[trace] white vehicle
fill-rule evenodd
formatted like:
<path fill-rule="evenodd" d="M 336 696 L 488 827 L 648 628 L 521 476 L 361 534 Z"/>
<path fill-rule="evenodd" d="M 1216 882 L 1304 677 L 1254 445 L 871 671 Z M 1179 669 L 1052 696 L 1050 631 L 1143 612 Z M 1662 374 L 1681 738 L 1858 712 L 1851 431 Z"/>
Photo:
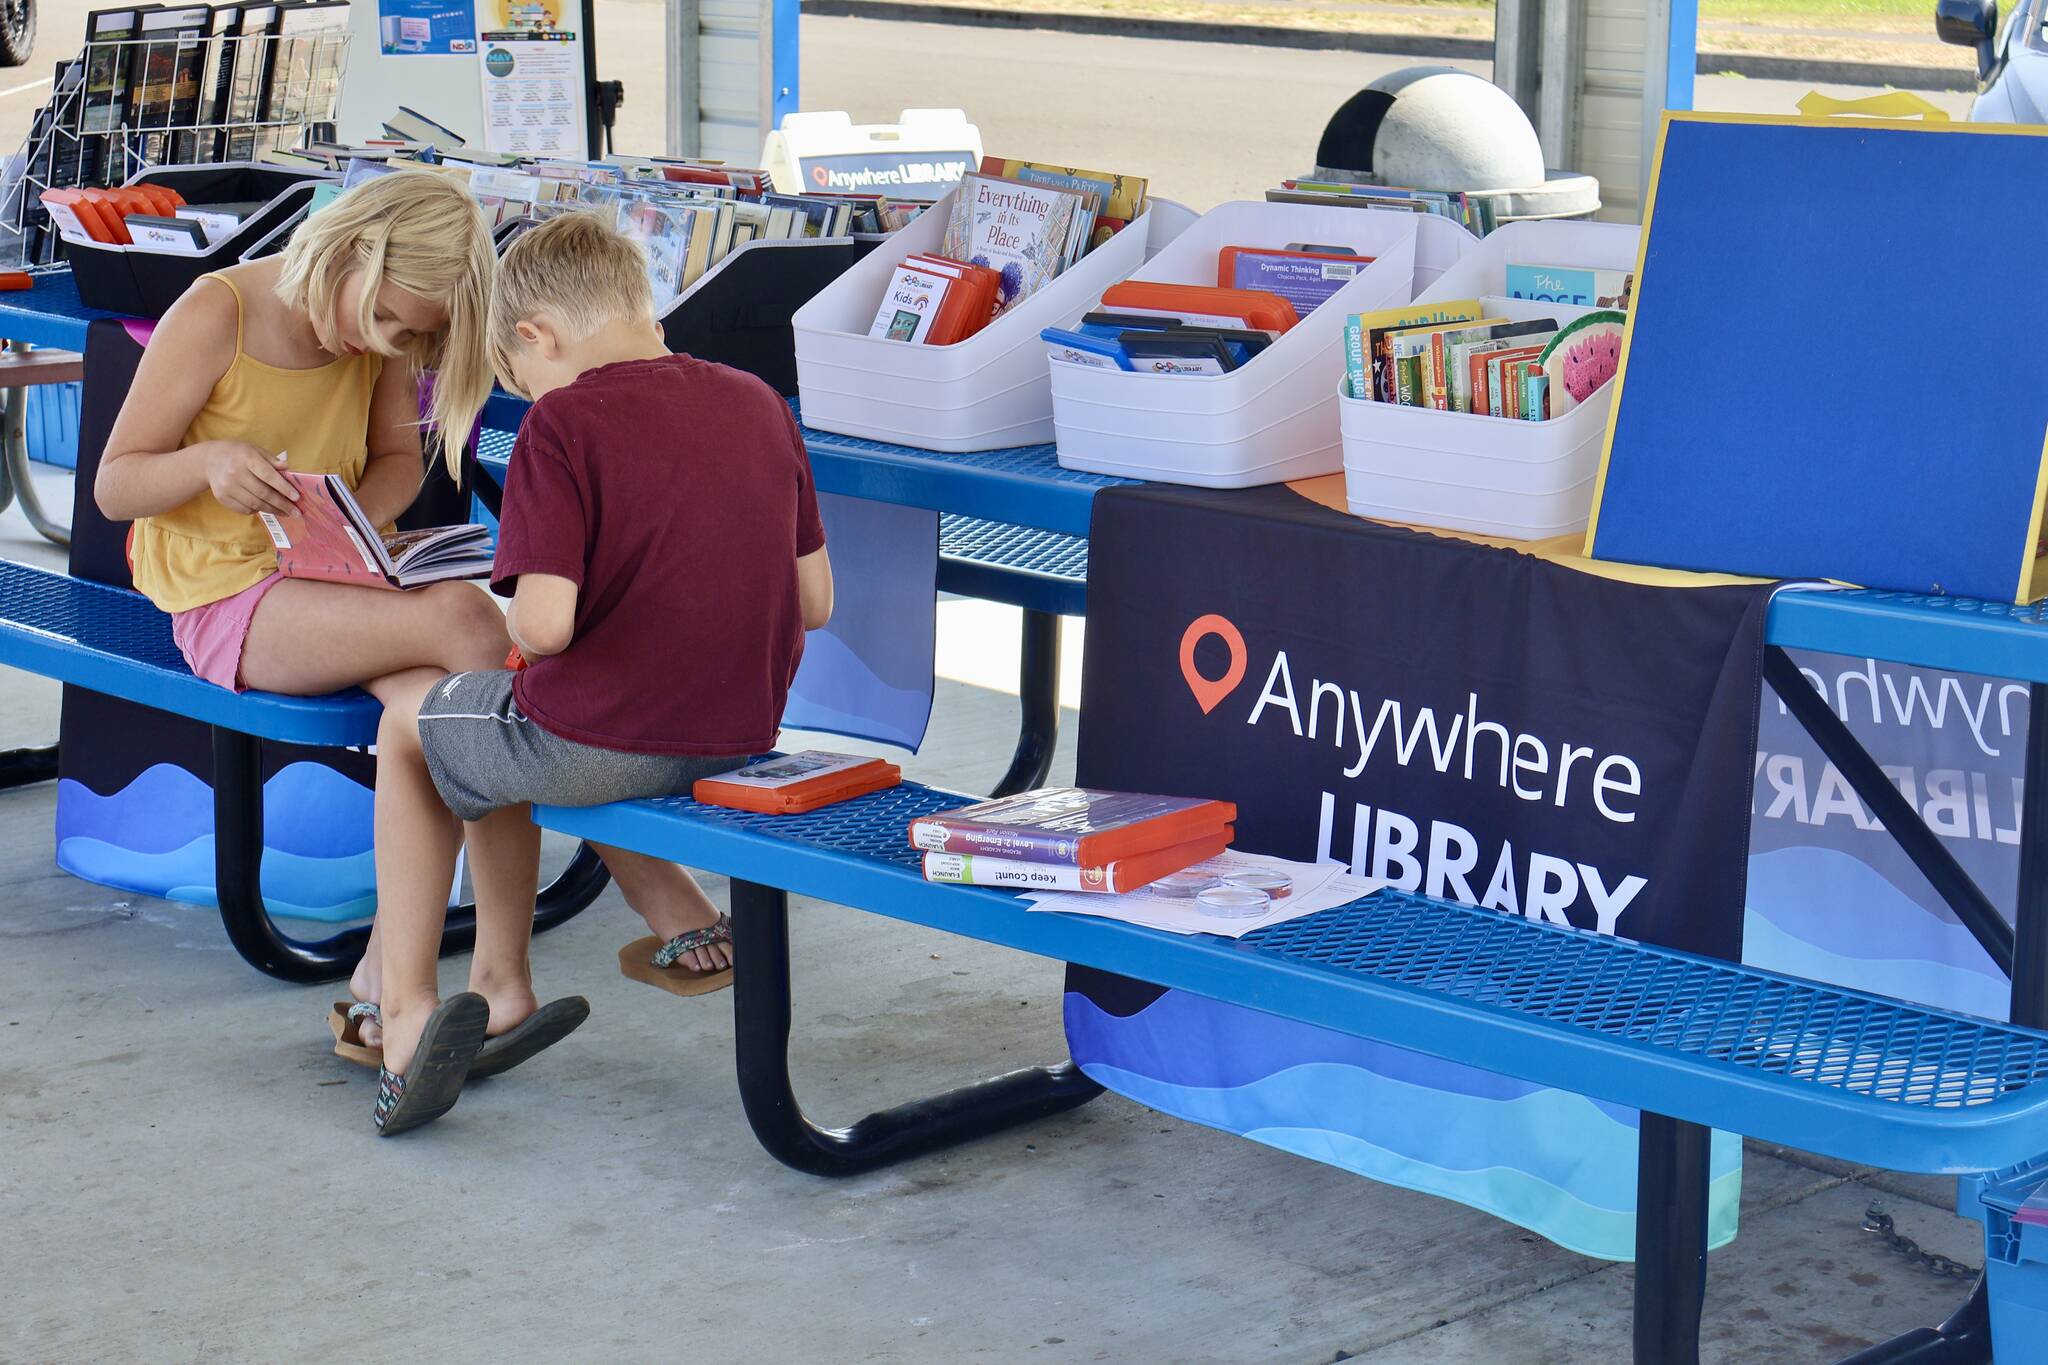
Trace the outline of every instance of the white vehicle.
<path fill-rule="evenodd" d="M 1999 21 L 1997 0 L 1937 0 L 1936 31 L 1941 41 L 1977 49 L 1979 90 L 1968 117 L 1973 121 L 2003 123 L 2048 123 L 2048 34 L 2044 34 L 2044 21 L 2048 21 L 2048 0 L 2020 0 L 2002 26 Z"/>

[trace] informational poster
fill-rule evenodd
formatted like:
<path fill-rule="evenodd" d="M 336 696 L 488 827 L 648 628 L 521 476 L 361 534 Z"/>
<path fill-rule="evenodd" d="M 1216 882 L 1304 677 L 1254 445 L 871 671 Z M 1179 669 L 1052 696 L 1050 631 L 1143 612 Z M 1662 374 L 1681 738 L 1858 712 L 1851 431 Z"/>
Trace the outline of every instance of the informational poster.
<path fill-rule="evenodd" d="M 581 157 L 587 153 L 587 116 L 583 46 L 578 32 L 561 28 L 517 28 L 483 32 L 481 68 L 485 148 L 488 152 L 540 156 Z M 514 9 L 538 8 L 514 5 Z"/>
<path fill-rule="evenodd" d="M 466 55 L 477 52 L 477 24 L 474 0 L 378 0 L 380 52 L 388 56 Z"/>

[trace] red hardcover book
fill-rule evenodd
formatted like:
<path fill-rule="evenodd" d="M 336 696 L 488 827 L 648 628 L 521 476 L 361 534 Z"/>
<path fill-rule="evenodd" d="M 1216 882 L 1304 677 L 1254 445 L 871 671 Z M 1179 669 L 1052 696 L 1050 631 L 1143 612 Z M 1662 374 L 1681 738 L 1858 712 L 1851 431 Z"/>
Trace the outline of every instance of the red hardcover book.
<path fill-rule="evenodd" d="M 805 751 L 756 763 L 736 771 L 695 782 L 691 796 L 703 804 L 770 814 L 801 814 L 862 795 L 896 786 L 901 782 L 900 768 L 886 760 L 818 751 Z"/>
<path fill-rule="evenodd" d="M 959 853 L 1014 860 L 1097 866 L 1213 835 L 1234 822 L 1237 808 L 1228 802 L 1069 788 L 1054 788 L 1032 791 L 918 819 L 909 828 L 911 846 L 926 852 Z"/>

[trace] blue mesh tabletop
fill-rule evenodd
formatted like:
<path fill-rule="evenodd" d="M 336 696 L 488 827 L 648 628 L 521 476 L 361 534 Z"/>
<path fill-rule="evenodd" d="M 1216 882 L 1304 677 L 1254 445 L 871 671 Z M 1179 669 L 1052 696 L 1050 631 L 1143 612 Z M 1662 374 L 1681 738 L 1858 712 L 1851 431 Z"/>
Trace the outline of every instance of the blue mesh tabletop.
<path fill-rule="evenodd" d="M 88 325 L 92 320 L 125 316 L 85 306 L 80 299 L 69 267 L 33 271 L 34 286 L 26 291 L 0 293 L 0 338 L 38 346 L 80 351 L 84 350 Z"/>

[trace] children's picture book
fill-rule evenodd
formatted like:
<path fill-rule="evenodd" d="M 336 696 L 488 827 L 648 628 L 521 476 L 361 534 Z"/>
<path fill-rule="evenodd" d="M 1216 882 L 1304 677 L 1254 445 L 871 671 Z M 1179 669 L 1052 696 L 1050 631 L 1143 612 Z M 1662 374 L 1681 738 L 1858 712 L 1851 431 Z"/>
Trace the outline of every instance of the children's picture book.
<path fill-rule="evenodd" d="M 1617 369 L 1628 316 L 1619 310 L 1598 310 L 1579 317 L 1558 330 L 1540 355 L 1540 368 L 1549 378 L 1548 391 L 1552 415 L 1561 415 L 1591 397 L 1613 377 Z"/>
<path fill-rule="evenodd" d="M 925 852 L 958 853 L 1017 860 L 1095 866 L 1211 836 L 1235 822 L 1236 808 L 1233 803 L 1065 787 L 1034 790 L 914 820 L 909 831 L 911 846 Z"/>
<path fill-rule="evenodd" d="M 487 527 L 471 524 L 382 533 L 372 526 L 345 482 L 337 475 L 285 471 L 299 495 L 296 511 L 289 515 L 259 514 L 276 550 L 281 576 L 400 590 L 444 580 L 488 577 L 494 562 Z"/>
<path fill-rule="evenodd" d="M 719 776 L 699 780 L 694 785 L 691 797 L 699 803 L 768 814 L 800 814 L 900 784 L 900 767 L 885 760 L 816 750 L 809 750 L 768 759 Z"/>
<path fill-rule="evenodd" d="M 1083 208 L 1084 196 L 1072 190 L 1033 185 L 977 174 L 964 175 L 944 234 L 941 255 L 996 269 L 1000 275 L 997 315 L 1030 296 L 1058 276 L 1068 263 L 1075 216 Z"/>
<path fill-rule="evenodd" d="M 898 268 L 887 286 L 868 335 L 903 342 L 922 342 L 926 339 L 955 279 L 937 271 L 907 264 Z"/>
<path fill-rule="evenodd" d="M 1104 894 L 1125 894 L 1224 853 L 1232 840 L 1231 826 L 1208 836 L 1160 850 L 1119 858 L 1104 864 L 1081 865 L 988 857 L 983 855 L 931 852 L 924 854 L 925 879 L 934 882 L 1045 891 L 1069 891 Z"/>
<path fill-rule="evenodd" d="M 1142 177 L 1059 166 L 1025 160 L 984 156 L 980 169 L 982 174 L 1027 183 L 1094 194 L 1097 198 L 1096 215 L 1085 250 L 1100 245 L 1140 215 L 1146 206 L 1148 180 Z"/>
<path fill-rule="evenodd" d="M 1392 379 L 1391 358 L 1386 346 L 1390 335 L 1403 328 L 1476 321 L 1484 312 L 1478 299 L 1412 305 L 1353 316 L 1347 323 L 1347 383 L 1354 398 L 1389 401 Z"/>
<path fill-rule="evenodd" d="M 1598 308 L 1626 310 L 1633 287 L 1633 271 L 1510 264 L 1506 266 L 1507 297 Z"/>

